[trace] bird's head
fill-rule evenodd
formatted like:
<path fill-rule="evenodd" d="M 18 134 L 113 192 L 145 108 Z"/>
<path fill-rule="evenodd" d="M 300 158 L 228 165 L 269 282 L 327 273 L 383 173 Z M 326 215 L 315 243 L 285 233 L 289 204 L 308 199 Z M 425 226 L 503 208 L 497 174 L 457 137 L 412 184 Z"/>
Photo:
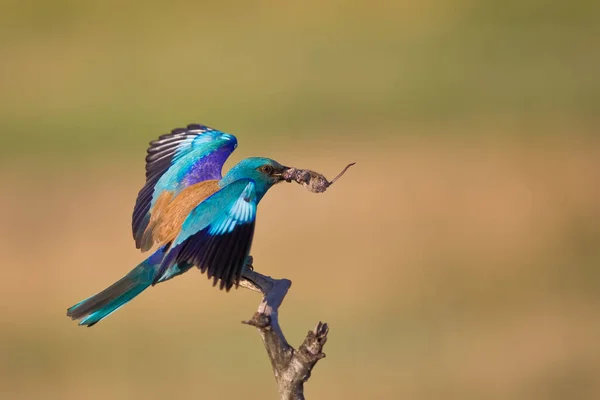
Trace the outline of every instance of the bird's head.
<path fill-rule="evenodd" d="M 283 173 L 290 168 L 285 166 L 271 159 L 259 157 L 251 157 L 243 160 L 230 169 L 220 182 L 220 186 L 225 186 L 240 179 L 250 179 L 254 181 L 256 185 L 257 195 L 260 198 L 274 185 L 284 180 Z"/>

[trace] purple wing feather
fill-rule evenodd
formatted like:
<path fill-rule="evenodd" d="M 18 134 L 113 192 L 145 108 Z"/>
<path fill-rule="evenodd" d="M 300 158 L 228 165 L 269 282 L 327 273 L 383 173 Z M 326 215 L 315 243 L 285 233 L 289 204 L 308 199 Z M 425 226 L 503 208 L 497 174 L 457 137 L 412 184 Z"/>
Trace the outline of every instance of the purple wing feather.
<path fill-rule="evenodd" d="M 146 164 L 146 183 L 140 191 L 137 198 L 132 217 L 132 229 L 137 248 L 141 248 L 143 234 L 149 223 L 155 201 L 163 191 L 169 191 L 176 195 L 187 187 L 206 180 L 221 179 L 221 171 L 224 163 L 237 146 L 237 139 L 233 136 L 200 124 L 192 124 L 185 128 L 177 128 L 151 142 L 147 151 Z"/>

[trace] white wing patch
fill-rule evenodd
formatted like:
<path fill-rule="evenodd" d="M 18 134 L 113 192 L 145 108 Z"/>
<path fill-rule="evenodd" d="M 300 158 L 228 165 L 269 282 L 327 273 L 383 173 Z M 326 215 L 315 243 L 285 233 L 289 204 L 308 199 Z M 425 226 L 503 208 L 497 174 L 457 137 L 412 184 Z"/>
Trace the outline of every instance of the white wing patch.
<path fill-rule="evenodd" d="M 251 222 L 255 219 L 256 211 L 255 196 L 256 198 L 254 183 L 249 182 L 238 199 L 233 204 L 224 214 L 224 215 L 212 223 L 208 232 L 211 235 L 220 235 L 232 232 L 236 226 Z"/>

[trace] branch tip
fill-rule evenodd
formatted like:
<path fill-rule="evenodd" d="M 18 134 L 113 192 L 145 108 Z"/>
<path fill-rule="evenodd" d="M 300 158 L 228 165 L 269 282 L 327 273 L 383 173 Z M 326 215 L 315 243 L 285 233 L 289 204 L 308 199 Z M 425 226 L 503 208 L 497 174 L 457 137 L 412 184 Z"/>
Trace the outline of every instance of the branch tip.
<path fill-rule="evenodd" d="M 246 321 L 242 321 L 242 323 L 248 325 L 253 326 L 259 329 L 265 329 L 271 326 L 271 317 L 267 315 L 260 313 L 256 312 L 251 319 Z"/>
<path fill-rule="evenodd" d="M 316 336 L 319 337 L 325 337 L 327 336 L 329 331 L 329 327 L 327 323 L 319 322 L 313 331 Z"/>

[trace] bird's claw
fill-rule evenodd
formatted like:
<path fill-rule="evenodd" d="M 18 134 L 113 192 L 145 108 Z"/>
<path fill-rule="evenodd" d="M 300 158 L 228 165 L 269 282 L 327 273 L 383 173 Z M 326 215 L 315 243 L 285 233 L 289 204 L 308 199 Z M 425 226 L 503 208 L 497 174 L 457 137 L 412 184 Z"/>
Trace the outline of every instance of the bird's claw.
<path fill-rule="evenodd" d="M 253 271 L 254 270 L 253 265 L 253 258 L 250 254 L 246 259 L 245 264 L 245 268 L 251 271 Z"/>

